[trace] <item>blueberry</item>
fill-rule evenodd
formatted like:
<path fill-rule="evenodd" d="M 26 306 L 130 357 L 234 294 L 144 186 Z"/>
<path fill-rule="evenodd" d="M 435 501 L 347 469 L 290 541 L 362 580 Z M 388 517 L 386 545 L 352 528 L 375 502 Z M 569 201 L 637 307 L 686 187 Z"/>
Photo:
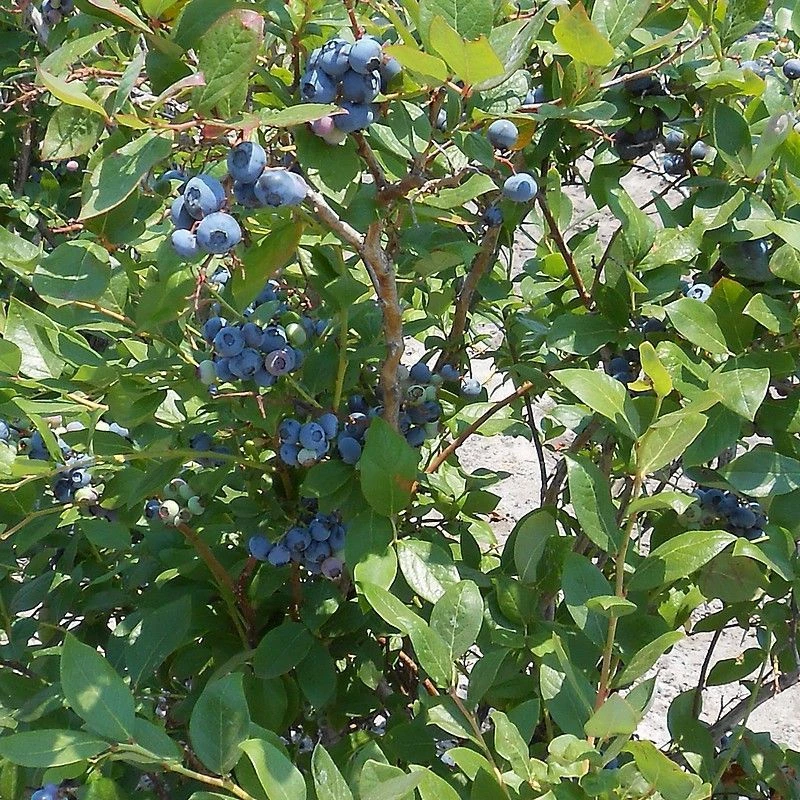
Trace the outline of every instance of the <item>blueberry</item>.
<path fill-rule="evenodd" d="M 424 361 L 419 361 L 410 368 L 409 375 L 412 380 L 418 383 L 428 383 L 432 377 L 432 373 L 428 365 Z"/>
<path fill-rule="evenodd" d="M 285 348 L 287 344 L 287 340 L 282 329 L 278 326 L 269 326 L 264 331 L 260 347 L 263 352 L 268 353 Z"/>
<path fill-rule="evenodd" d="M 752 527 L 743 531 L 742 535 L 750 541 L 754 541 L 760 539 L 765 535 L 765 531 L 759 527 Z"/>
<path fill-rule="evenodd" d="M 236 376 L 244 380 L 252 379 L 255 374 L 264 364 L 262 355 L 256 350 L 252 348 L 244 348 L 240 354 L 229 359 L 228 366 L 231 372 Z"/>
<path fill-rule="evenodd" d="M 611 374 L 628 371 L 630 366 L 628 360 L 622 356 L 614 356 L 609 363 L 609 370 Z"/>
<path fill-rule="evenodd" d="M 38 431 L 34 431 L 31 436 L 28 443 L 28 455 L 29 459 L 38 460 L 50 460 L 49 452 L 46 447 L 42 436 Z"/>
<path fill-rule="evenodd" d="M 533 89 L 529 90 L 524 100 L 524 105 L 542 104 L 547 102 L 547 96 L 543 85 L 536 85 Z"/>
<path fill-rule="evenodd" d="M 705 490 L 700 498 L 701 506 L 715 510 L 718 510 L 725 500 L 725 492 L 715 488 Z"/>
<path fill-rule="evenodd" d="M 643 323 L 641 327 L 641 332 L 646 335 L 656 333 L 664 332 L 666 329 L 664 322 L 655 318 L 648 318 Z"/>
<path fill-rule="evenodd" d="M 230 364 L 230 358 L 224 357 L 226 358 L 219 358 L 214 362 L 217 380 L 223 382 L 228 382 L 233 381 L 236 377 L 230 369 L 229 362 Z"/>
<path fill-rule="evenodd" d="M 344 101 L 340 107 L 342 112 L 334 116 L 334 123 L 339 130 L 348 133 L 365 129 L 374 122 L 375 116 L 375 111 L 372 105 L 354 103 L 349 101 Z"/>
<path fill-rule="evenodd" d="M 343 525 L 337 523 L 331 527 L 331 532 L 328 541 L 332 551 L 335 552 L 342 550 L 344 546 L 346 531 Z"/>
<path fill-rule="evenodd" d="M 230 150 L 227 159 L 228 172 L 235 181 L 252 184 L 258 179 L 266 166 L 267 160 L 266 150 L 257 142 L 245 141 Z"/>
<path fill-rule="evenodd" d="M 282 168 L 276 168 L 266 170 L 256 183 L 255 188 L 256 195 L 263 204 L 273 207 L 298 205 L 303 201 L 308 191 L 308 187 L 303 178 L 295 173 Z"/>
<path fill-rule="evenodd" d="M 357 72 L 363 74 L 378 69 L 381 63 L 382 57 L 381 43 L 373 37 L 365 36 L 353 44 L 350 49 L 348 57 L 350 67 Z"/>
<path fill-rule="evenodd" d="M 686 162 L 684 156 L 681 154 L 677 154 L 667 153 L 662 160 L 662 166 L 666 174 L 674 176 L 680 176 L 686 174 Z"/>
<path fill-rule="evenodd" d="M 356 439 L 349 436 L 340 436 L 337 442 L 339 453 L 343 461 L 347 464 L 353 465 L 357 463 L 360 457 L 362 449 L 360 444 Z"/>
<path fill-rule="evenodd" d="M 696 162 L 704 160 L 707 156 L 709 152 L 709 148 L 704 141 L 699 140 L 693 144 L 690 150 L 691 161 Z"/>
<path fill-rule="evenodd" d="M 409 430 L 405 435 L 407 442 L 413 447 L 419 447 L 425 442 L 425 431 L 423 427 L 413 426 Z"/>
<path fill-rule="evenodd" d="M 322 53 L 322 48 L 315 48 L 309 56 L 308 58 L 307 65 L 306 64 L 308 70 L 318 67 Z"/>
<path fill-rule="evenodd" d="M 704 303 L 709 299 L 712 293 L 712 288 L 706 284 L 702 283 L 696 283 L 689 288 L 686 292 L 686 296 Z"/>
<path fill-rule="evenodd" d="M 498 206 L 494 205 L 487 208 L 483 215 L 483 222 L 490 227 L 495 227 L 501 225 L 503 221 L 503 216 L 502 211 Z"/>
<path fill-rule="evenodd" d="M 211 343 L 219 332 L 225 325 L 225 319 L 218 317 L 212 317 L 207 320 L 202 329 L 202 333 L 203 337 L 207 342 Z"/>
<path fill-rule="evenodd" d="M 460 380 L 461 374 L 457 368 L 448 364 L 444 364 L 438 372 L 445 381 L 454 382 Z"/>
<path fill-rule="evenodd" d="M 69 480 L 73 488 L 76 489 L 88 486 L 91 482 L 91 476 L 88 470 L 79 468 L 77 468 L 70 471 L 69 476 Z"/>
<path fill-rule="evenodd" d="M 398 60 L 392 56 L 382 62 L 379 68 L 380 79 L 381 83 L 381 91 L 385 93 L 393 80 L 401 74 L 402 70 L 402 66 Z"/>
<path fill-rule="evenodd" d="M 299 433 L 299 442 L 303 447 L 314 450 L 322 443 L 326 442 L 326 436 L 325 432 L 321 426 L 314 422 L 309 422 L 302 426 Z"/>
<path fill-rule="evenodd" d="M 362 395 L 353 395 L 348 398 L 348 411 L 351 413 L 357 413 L 364 414 L 370 409 L 366 400 Z"/>
<path fill-rule="evenodd" d="M 732 527 L 745 529 L 754 526 L 756 522 L 756 516 L 750 508 L 740 507 L 728 514 L 728 522 Z"/>
<path fill-rule="evenodd" d="M 289 347 L 285 347 L 268 353 L 265 359 L 265 369 L 271 374 L 277 376 L 283 375 L 292 371 L 296 363 L 296 356 L 294 351 Z"/>
<path fill-rule="evenodd" d="M 745 241 L 740 244 L 741 251 L 744 257 L 752 261 L 758 261 L 763 259 L 768 255 L 770 246 L 769 239 L 760 239 Z"/>
<path fill-rule="evenodd" d="M 236 180 L 233 185 L 233 191 L 234 197 L 238 203 L 247 208 L 251 209 L 260 207 L 261 203 L 255 193 L 255 183 L 244 183 Z"/>
<path fill-rule="evenodd" d="M 509 120 L 499 119 L 491 123 L 486 132 L 487 137 L 492 146 L 498 149 L 506 150 L 512 148 L 518 140 L 519 132 L 515 124 Z"/>
<path fill-rule="evenodd" d="M 331 548 L 327 541 L 314 541 L 309 546 L 304 553 L 306 564 L 312 564 L 321 565 L 331 554 Z"/>
<path fill-rule="evenodd" d="M 175 230 L 171 235 L 171 243 L 174 250 L 181 258 L 188 259 L 195 259 L 200 253 L 196 236 L 188 230 L 180 228 Z"/>
<path fill-rule="evenodd" d="M 195 220 L 186 207 L 184 198 L 182 195 L 175 198 L 171 206 L 170 213 L 171 220 L 174 226 L 179 229 L 190 229 L 195 222 Z"/>
<path fill-rule="evenodd" d="M 293 366 L 289 368 L 289 372 L 297 371 L 305 360 L 305 356 L 304 352 L 296 347 L 291 348 L 294 358 L 294 362 Z"/>
<path fill-rule="evenodd" d="M 208 432 L 199 432 L 191 437 L 189 441 L 189 445 L 191 449 L 206 452 L 210 451 L 213 444 L 213 438 Z"/>
<path fill-rule="evenodd" d="M 676 130 L 670 130 L 665 137 L 664 144 L 665 150 L 669 153 L 676 153 L 684 146 L 685 137 L 682 131 Z"/>
<path fill-rule="evenodd" d="M 270 552 L 273 546 L 271 542 L 265 537 L 261 535 L 255 535 L 249 539 L 248 548 L 250 555 L 260 561 L 267 561 Z"/>
<path fill-rule="evenodd" d="M 332 439 L 336 437 L 339 425 L 338 419 L 335 414 L 329 412 L 322 415 L 318 418 L 317 422 L 323 430 L 327 439 Z"/>
<path fill-rule="evenodd" d="M 351 44 L 343 39 L 332 39 L 326 43 L 322 49 L 320 57 L 317 63 L 318 68 L 334 78 L 339 78 L 345 74 L 350 68 L 349 59 Z"/>
<path fill-rule="evenodd" d="M 200 219 L 206 215 L 220 211 L 225 199 L 225 194 L 221 183 L 216 179 L 210 176 L 202 174 L 190 179 L 185 186 L 183 196 L 186 208 L 194 219 Z"/>
<path fill-rule="evenodd" d="M 763 77 L 766 73 L 766 69 L 764 65 L 757 61 L 753 60 L 745 60 L 740 63 L 740 68 L 743 70 L 748 70 L 760 77 Z"/>
<path fill-rule="evenodd" d="M 69 503 L 73 498 L 74 488 L 69 478 L 65 477 L 57 480 L 53 486 L 53 492 L 56 500 L 61 503 Z"/>
<path fill-rule="evenodd" d="M 156 519 L 159 514 L 159 509 L 161 504 L 159 500 L 155 498 L 151 498 L 146 501 L 144 509 L 144 514 L 147 519 Z"/>
<path fill-rule="evenodd" d="M 263 331 L 259 325 L 251 322 L 248 322 L 241 326 L 241 331 L 245 341 L 246 346 L 250 348 L 260 348 L 263 337 Z"/>
<path fill-rule="evenodd" d="M 228 325 L 225 325 L 215 336 L 213 342 L 214 347 L 217 353 L 224 358 L 234 357 L 240 354 L 245 347 L 245 338 L 240 328 Z"/>
<path fill-rule="evenodd" d="M 473 397 L 477 396 L 481 393 L 482 389 L 480 382 L 476 379 L 470 378 L 464 380 L 461 389 L 461 394 L 468 397 Z"/>
<path fill-rule="evenodd" d="M 284 543 L 280 542 L 274 545 L 270 550 L 267 557 L 267 561 L 274 566 L 278 567 L 283 566 L 289 563 L 291 559 L 291 555 L 290 550 L 286 547 Z"/>
<path fill-rule="evenodd" d="M 312 541 L 312 537 L 307 528 L 299 526 L 295 526 L 287 531 L 284 537 L 284 543 L 290 550 L 302 552 L 306 550 Z"/>
<path fill-rule="evenodd" d="M 0 441 L 8 442 L 11 434 L 11 430 L 8 424 L 5 420 L 0 420 Z"/>
<path fill-rule="evenodd" d="M 278 430 L 278 437 L 281 442 L 296 444 L 298 443 L 301 429 L 301 424 L 298 420 L 291 418 L 285 418 L 280 424 Z"/>
<path fill-rule="evenodd" d="M 214 212 L 205 217 L 199 224 L 196 230 L 197 243 L 202 250 L 210 254 L 223 254 L 230 251 L 241 241 L 242 235 L 241 229 L 237 221 L 229 214 L 222 212 Z"/>
<path fill-rule="evenodd" d="M 329 579 L 334 580 L 341 576 L 343 568 L 343 564 L 342 560 L 333 556 L 330 556 L 323 561 L 320 566 L 320 573 Z"/>
<path fill-rule="evenodd" d="M 371 72 L 363 75 L 350 69 L 343 77 L 341 85 L 343 98 L 348 101 L 361 104 L 370 103 L 376 98 L 380 90 L 380 81 L 376 73 Z"/>
<path fill-rule="evenodd" d="M 441 418 L 443 411 L 442 406 L 435 400 L 425 401 L 422 407 L 425 414 L 425 422 L 436 422 Z"/>
<path fill-rule="evenodd" d="M 309 531 L 311 538 L 315 541 L 327 541 L 331 535 L 331 530 L 326 520 L 316 517 L 309 526 Z"/>
<path fill-rule="evenodd" d="M 788 79 L 792 81 L 800 79 L 800 59 L 796 58 L 792 58 L 784 62 L 783 69 L 784 76 Z"/>
<path fill-rule="evenodd" d="M 315 449 L 302 447 L 298 450 L 297 457 L 298 464 L 302 467 L 310 467 L 317 463 L 320 457 Z"/>
<path fill-rule="evenodd" d="M 312 69 L 304 74 L 301 79 L 300 90 L 301 99 L 306 102 L 325 103 L 331 103 L 335 101 L 337 93 L 337 85 L 334 79 L 320 69 Z"/>
<path fill-rule="evenodd" d="M 281 444 L 279 451 L 279 457 L 287 466 L 298 466 L 298 457 L 299 449 L 298 445 L 294 443 L 285 442 Z"/>
<path fill-rule="evenodd" d="M 275 288 L 269 281 L 262 289 L 255 300 L 256 305 L 258 305 L 276 300 L 277 296 Z"/>
<path fill-rule="evenodd" d="M 363 414 L 357 412 L 350 415 L 344 427 L 344 434 L 360 440 L 365 434 L 370 422 L 370 418 Z"/>
<path fill-rule="evenodd" d="M 529 173 L 519 173 L 509 177 L 505 182 L 502 188 L 503 195 L 508 199 L 514 202 L 524 203 L 533 199 L 538 191 L 538 187 L 534 178 Z"/>

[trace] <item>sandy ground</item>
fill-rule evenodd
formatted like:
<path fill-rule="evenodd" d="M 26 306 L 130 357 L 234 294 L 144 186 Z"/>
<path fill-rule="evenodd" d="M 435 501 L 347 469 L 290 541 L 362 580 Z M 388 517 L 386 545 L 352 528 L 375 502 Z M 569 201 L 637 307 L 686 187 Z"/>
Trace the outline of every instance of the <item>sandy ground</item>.
<path fill-rule="evenodd" d="M 489 437 L 473 436 L 459 450 L 463 467 L 469 471 L 489 466 L 493 470 L 509 472 L 511 476 L 492 489 L 501 497 L 493 521 L 493 528 L 499 539 L 505 538 L 520 517 L 538 507 L 540 484 L 539 469 L 533 444 L 523 437 L 501 436 Z M 712 634 L 695 634 L 688 636 L 660 659 L 648 676 L 656 674 L 656 689 L 650 709 L 637 734 L 661 746 L 668 741 L 667 711 L 673 698 L 682 692 L 694 689 Z M 796 685 L 760 706 L 750 718 L 749 727 L 756 732 L 769 732 L 776 742 L 800 750 L 800 685 Z M 583 226 L 598 221 L 598 238 L 605 244 L 617 222 L 607 215 L 597 215 L 591 201 L 586 199 L 581 188 L 567 190 L 574 204 L 573 220 L 583 220 L 568 232 L 570 236 Z M 704 694 L 703 718 L 712 722 L 748 693 L 743 687 L 734 685 L 707 689 Z M 667 185 L 659 176 L 634 171 L 622 181 L 640 208 Z M 752 646 L 752 637 L 740 629 L 724 632 L 715 649 L 712 664 L 723 658 L 734 658 Z M 490 399 L 499 399 L 509 394 L 510 386 L 503 387 L 493 373 L 491 361 L 478 357 L 473 361 L 474 375 L 490 388 Z M 421 346 L 412 340 L 408 342 L 406 364 L 420 356 Z M 515 260 L 519 265 L 530 253 L 523 243 L 515 249 Z M 539 420 L 546 412 L 545 405 L 538 404 L 534 411 Z M 550 455 L 547 459 L 548 473 L 554 469 L 556 458 Z M 680 202 L 680 197 L 673 194 L 666 199 Z M 532 238 L 538 238 L 538 231 L 531 229 Z M 654 168 L 652 161 L 644 161 L 646 166 Z M 657 219 L 652 205 L 648 211 Z"/>

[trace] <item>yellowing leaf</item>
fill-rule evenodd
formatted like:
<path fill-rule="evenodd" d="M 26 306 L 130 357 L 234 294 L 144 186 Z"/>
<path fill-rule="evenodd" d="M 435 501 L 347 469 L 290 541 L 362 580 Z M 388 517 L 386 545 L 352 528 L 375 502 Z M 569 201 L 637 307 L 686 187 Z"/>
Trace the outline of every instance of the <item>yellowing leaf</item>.
<path fill-rule="evenodd" d="M 438 14 L 432 21 L 429 34 L 432 47 L 443 57 L 455 75 L 461 78 L 469 86 L 503 74 L 504 68 L 486 37 L 482 35 L 477 41 L 466 41 Z"/>
<path fill-rule="evenodd" d="M 423 52 L 415 47 L 407 45 L 392 45 L 385 48 L 386 53 L 396 58 L 402 66 L 425 77 L 429 77 L 440 83 L 445 81 L 448 77 L 447 65 L 441 59 Z"/>
<path fill-rule="evenodd" d="M 614 59 L 614 49 L 607 38 L 602 34 L 588 16 L 582 3 L 578 2 L 567 12 L 563 13 L 554 27 L 554 34 L 557 42 L 574 60 L 585 64 L 603 67 L 608 65 Z"/>

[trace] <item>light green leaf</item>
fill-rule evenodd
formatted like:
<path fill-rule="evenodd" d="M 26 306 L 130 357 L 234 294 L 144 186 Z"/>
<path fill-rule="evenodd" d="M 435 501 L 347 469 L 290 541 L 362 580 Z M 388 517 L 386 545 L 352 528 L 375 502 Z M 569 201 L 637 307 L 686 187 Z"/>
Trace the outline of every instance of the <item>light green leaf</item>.
<path fill-rule="evenodd" d="M 63 105 L 58 107 L 48 122 L 42 145 L 42 159 L 56 161 L 84 155 L 93 148 L 104 128 L 103 121 L 96 113 L 74 105 Z"/>
<path fill-rule="evenodd" d="M 439 84 L 447 80 L 449 73 L 447 66 L 443 60 L 424 52 L 410 45 L 403 44 L 401 45 L 390 45 L 384 48 L 387 54 L 397 59 L 403 67 L 422 76 L 431 78 Z"/>
<path fill-rule="evenodd" d="M 353 795 L 343 776 L 327 751 L 321 744 L 317 744 L 313 752 L 311 766 L 317 800 L 353 800 Z"/>
<path fill-rule="evenodd" d="M 98 245 L 86 240 L 72 240 L 58 246 L 40 261 L 34 272 L 32 282 L 33 288 L 41 298 L 57 306 L 68 304 L 74 301 L 83 301 L 96 300 L 106 291 L 110 280 L 110 260 L 108 252 Z"/>
<path fill-rule="evenodd" d="M 651 6 L 650 0 L 596 0 L 593 6 L 591 18 L 601 33 L 615 46 L 622 44 L 637 26 L 641 23 Z"/>
<path fill-rule="evenodd" d="M 754 319 L 771 333 L 780 334 L 788 334 L 794 326 L 794 320 L 786 303 L 780 300 L 764 294 L 758 293 L 751 298 L 744 309 L 744 313 Z"/>
<path fill-rule="evenodd" d="M 282 752 L 268 742 L 262 739 L 250 739 L 241 744 L 241 749 L 249 758 L 268 800 L 306 800 L 307 794 L 305 781 L 302 774 Z"/>
<path fill-rule="evenodd" d="M 587 736 L 599 738 L 608 738 L 614 736 L 628 736 L 634 733 L 642 718 L 641 713 L 630 705 L 625 698 L 618 694 L 613 694 L 605 700 L 602 706 L 594 712 L 584 727 Z"/>
<path fill-rule="evenodd" d="M 576 61 L 590 65 L 602 67 L 606 66 L 614 59 L 614 49 L 608 39 L 600 31 L 588 16 L 582 2 L 574 3 L 570 10 L 564 12 L 559 8 L 560 19 L 554 27 L 553 31 L 556 41 L 562 49 Z"/>
<path fill-rule="evenodd" d="M 721 469 L 720 473 L 736 490 L 753 497 L 766 497 L 786 494 L 800 487 L 800 461 L 777 452 L 770 446 L 763 444 L 758 444 L 751 450 L 743 454 Z"/>
<path fill-rule="evenodd" d="M 253 668 L 257 676 L 265 679 L 277 677 L 288 672 L 299 664 L 306 656 L 313 645 L 314 640 L 308 629 L 301 623 L 286 619 L 284 622 L 268 631 L 261 640 L 254 653 L 253 660 Z"/>
<path fill-rule="evenodd" d="M 714 312 L 712 308 L 698 300 L 684 297 L 672 302 L 665 307 L 670 320 L 680 334 L 693 344 L 713 354 L 724 354 L 728 352 L 728 348 Z"/>
<path fill-rule="evenodd" d="M 668 464 L 680 456 L 706 426 L 708 420 L 706 416 L 698 412 L 681 410 L 666 415 L 657 420 L 641 437 L 637 451 L 637 471 L 643 475 L 649 474 Z"/>
<path fill-rule="evenodd" d="M 616 510 L 612 501 L 608 482 L 598 468 L 587 459 L 580 456 L 566 456 L 568 483 L 572 504 L 583 533 L 604 552 L 614 552 L 618 546 L 620 531 L 616 521 Z"/>
<path fill-rule="evenodd" d="M 485 35 L 474 41 L 463 39 L 440 15 L 433 18 L 429 31 L 431 46 L 449 65 L 454 75 L 462 79 L 466 84 L 471 85 L 485 81 L 503 74 L 504 68 Z"/>
<path fill-rule="evenodd" d="M 720 402 L 728 408 L 746 419 L 753 421 L 758 410 L 766 395 L 770 380 L 770 369 L 734 369 L 715 371 L 709 378 L 708 387 L 718 395 Z"/>
<path fill-rule="evenodd" d="M 322 104 L 304 103 L 281 109 L 264 109 L 258 112 L 258 118 L 261 124 L 268 127 L 283 128 L 292 127 L 317 120 L 340 111 L 338 106 L 330 104 Z"/>
<path fill-rule="evenodd" d="M 439 16 L 465 40 L 473 40 L 482 35 L 489 35 L 492 29 L 494 10 L 492 3 L 488 3 L 483 0 L 420 0 L 418 28 L 426 45 L 430 44 L 429 32 L 435 16 Z"/>
<path fill-rule="evenodd" d="M 476 584 L 471 581 L 462 581 L 453 585 L 437 600 L 431 613 L 430 622 L 431 629 L 440 636 L 447 646 L 451 662 L 459 659 L 476 641 L 482 625 L 484 608 L 480 592 Z"/>
<path fill-rule="evenodd" d="M 375 511 L 386 516 L 392 516 L 404 508 L 410 498 L 413 485 L 417 475 L 418 452 L 407 443 L 405 438 L 379 416 L 372 420 L 366 435 L 366 442 L 359 463 L 361 488 L 367 502 Z"/>
<path fill-rule="evenodd" d="M 652 386 L 657 395 L 663 398 L 670 394 L 673 388 L 671 378 L 668 372 L 658 357 L 654 347 L 650 342 L 643 342 L 639 347 L 642 369 L 652 382 Z"/>
<path fill-rule="evenodd" d="M 534 777 L 531 771 L 529 748 L 518 729 L 505 713 L 497 710 L 491 710 L 490 716 L 494 724 L 494 742 L 496 751 L 510 763 L 516 774 L 526 780 L 530 780 Z"/>
<path fill-rule="evenodd" d="M 537 568 L 549 539 L 558 535 L 555 520 L 551 513 L 544 509 L 539 509 L 525 515 L 517 524 L 512 535 L 514 539 L 514 563 L 521 580 L 525 583 L 536 583 Z"/>
<path fill-rule="evenodd" d="M 653 641 L 635 651 L 632 658 L 626 662 L 625 668 L 614 680 L 614 687 L 623 687 L 632 683 L 646 673 L 668 649 L 684 638 L 684 633 L 680 631 L 667 631 Z"/>
<path fill-rule="evenodd" d="M 104 119 L 108 119 L 105 109 L 88 95 L 80 81 L 72 81 L 68 82 L 58 76 L 52 75 L 40 67 L 37 71 L 38 80 L 55 98 L 66 104 L 83 108 L 100 116 Z"/>
<path fill-rule="evenodd" d="M 96 736 L 83 731 L 40 729 L 0 737 L 0 756 L 23 767 L 42 768 L 63 766 L 92 758 L 107 749 L 109 744 Z"/>

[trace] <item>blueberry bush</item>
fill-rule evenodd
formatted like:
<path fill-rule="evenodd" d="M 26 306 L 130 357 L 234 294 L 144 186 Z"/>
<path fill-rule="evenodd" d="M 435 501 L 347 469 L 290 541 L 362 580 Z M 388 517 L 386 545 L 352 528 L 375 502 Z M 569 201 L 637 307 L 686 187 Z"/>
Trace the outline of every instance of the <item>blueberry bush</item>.
<path fill-rule="evenodd" d="M 800 754 L 747 726 L 754 709 L 800 681 L 797 592 L 800 588 L 800 327 L 800 5 L 790 0 L 500 0 L 8 0 L 0 12 L 0 799 L 437 800 L 800 798 Z M 498 482 L 527 476 L 460 465 L 461 445 L 500 435 L 528 440 L 540 475 L 510 536 L 497 525 Z M 660 681 L 653 665 L 683 638 L 708 634 L 708 657 L 668 708 L 669 742 L 653 742 L 636 734 Z M 714 649 L 731 630 L 744 642 L 735 658 L 720 659 Z M 708 703 L 708 687 L 729 686 L 736 698 L 721 710 Z"/>

